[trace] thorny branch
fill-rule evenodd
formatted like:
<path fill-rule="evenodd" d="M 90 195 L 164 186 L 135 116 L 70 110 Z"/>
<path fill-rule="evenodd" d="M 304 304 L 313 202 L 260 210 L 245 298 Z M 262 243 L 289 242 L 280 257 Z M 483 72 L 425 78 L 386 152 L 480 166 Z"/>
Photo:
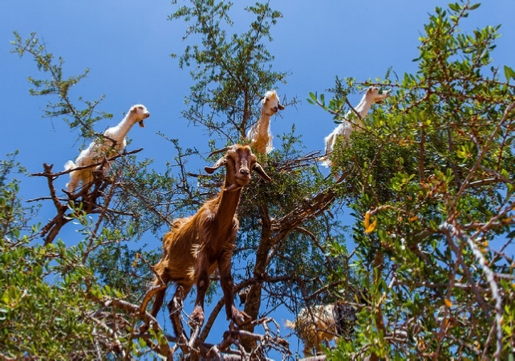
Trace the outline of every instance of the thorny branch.
<path fill-rule="evenodd" d="M 108 210 L 110 196 L 103 205 L 97 205 L 97 200 L 102 197 L 105 197 L 104 191 L 110 183 L 101 171 L 93 171 L 94 181 L 90 184 L 84 185 L 77 193 L 71 194 L 65 191 L 68 197 L 63 200 L 57 196 L 54 182 L 59 176 L 67 174 L 73 171 L 78 170 L 97 167 L 103 168 L 107 162 L 111 162 L 120 157 L 133 154 L 140 152 L 142 148 L 136 150 L 128 152 L 125 151 L 110 158 L 105 158 L 100 162 L 70 170 L 54 173 L 52 171 L 52 165 L 43 164 L 44 172 L 32 174 L 32 176 L 41 176 L 47 178 L 48 185 L 50 192 L 50 199 L 52 200 L 57 212 L 56 216 L 45 225 L 41 231 L 41 237 L 45 238 L 45 244 L 51 243 L 60 231 L 62 227 L 78 215 L 76 208 L 80 209 L 85 214 L 103 213 Z"/>
<path fill-rule="evenodd" d="M 496 338 L 496 350 L 494 357 L 498 360 L 500 360 L 503 344 L 502 317 L 503 313 L 502 306 L 502 301 L 497 283 L 496 283 L 494 274 L 488 265 L 488 262 L 476 245 L 473 239 L 462 232 L 447 222 L 441 225 L 441 230 L 451 235 L 450 237 L 454 236 L 465 242 L 472 250 L 472 252 L 478 262 L 479 266 L 483 271 L 489 284 L 492 297 L 495 301 L 495 324 L 492 330 L 495 330 Z M 478 292 L 474 282 L 470 282 L 475 292 Z"/>
<path fill-rule="evenodd" d="M 271 318 L 262 318 L 251 322 L 254 326 L 261 325 L 265 331 L 263 335 L 246 331 L 238 328 L 231 322 L 228 330 L 224 332 L 222 340 L 218 344 L 214 344 L 204 342 L 205 338 L 204 331 L 201 333 L 201 325 L 191 325 L 192 329 L 189 338 L 184 330 L 181 314 L 183 313 L 182 302 L 174 298 L 169 305 L 170 317 L 172 323 L 177 334 L 173 338 L 167 338 L 177 344 L 170 350 L 174 351 L 176 347 L 180 347 L 184 355 L 190 355 L 194 359 L 201 358 L 225 360 L 230 359 L 238 360 L 257 359 L 264 359 L 267 350 L 273 348 L 285 355 L 292 354 L 289 350 L 289 344 L 286 340 L 279 336 L 279 325 Z M 248 354 L 240 345 L 240 340 L 250 339 L 258 342 L 258 346 Z M 275 329 L 270 329 L 269 324 L 275 324 Z M 223 300 L 219 304 L 219 310 L 223 305 Z M 145 312 L 140 315 L 149 315 Z M 161 353 L 164 357 L 169 355 Z M 212 314 L 218 314 L 214 310 Z M 145 299 L 149 298 L 145 295 Z"/>
<path fill-rule="evenodd" d="M 127 312 L 134 317 L 142 320 L 151 327 L 154 333 L 164 335 L 164 332 L 155 318 L 147 312 L 142 313 L 139 306 L 126 301 L 105 296 L 101 298 L 97 297 L 90 292 L 88 294 L 88 298 L 101 305 L 103 309 L 112 307 Z M 158 344 L 156 345 L 147 334 L 134 334 L 133 338 L 140 337 L 144 339 L 152 350 L 164 356 L 168 359 L 171 360 L 172 355 L 167 338 L 158 337 Z M 102 315 L 100 311 L 93 315 L 98 321 Z M 125 324 L 124 327 L 129 326 Z"/>

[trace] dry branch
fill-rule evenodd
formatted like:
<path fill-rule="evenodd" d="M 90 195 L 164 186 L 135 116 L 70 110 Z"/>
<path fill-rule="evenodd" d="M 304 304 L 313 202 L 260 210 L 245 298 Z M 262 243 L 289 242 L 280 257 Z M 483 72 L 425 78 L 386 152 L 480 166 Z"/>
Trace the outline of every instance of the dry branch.
<path fill-rule="evenodd" d="M 108 211 L 108 202 L 101 206 L 97 206 L 97 199 L 104 196 L 104 190 L 111 182 L 104 176 L 101 171 L 94 171 L 94 181 L 90 184 L 84 185 L 79 192 L 72 194 L 64 191 L 68 198 L 63 200 L 57 196 L 56 189 L 54 182 L 59 176 L 67 174 L 72 171 L 100 166 L 103 167 L 108 162 L 110 162 L 122 156 L 134 154 L 140 152 L 143 148 L 136 150 L 119 154 L 109 158 L 105 158 L 102 162 L 95 163 L 87 166 L 79 167 L 73 169 L 55 173 L 52 172 L 53 165 L 43 164 L 44 172 L 31 174 L 34 176 L 39 176 L 46 177 L 50 194 L 50 198 L 39 198 L 36 200 L 46 199 L 52 200 L 57 212 L 56 216 L 45 225 L 41 231 L 41 237 L 45 239 L 45 244 L 51 243 L 60 231 L 62 227 L 70 221 L 77 215 L 75 211 L 69 208 L 70 201 L 76 204 L 75 208 L 78 206 L 84 214 L 91 214 L 104 212 Z M 30 202 L 35 200 L 28 200 Z"/>

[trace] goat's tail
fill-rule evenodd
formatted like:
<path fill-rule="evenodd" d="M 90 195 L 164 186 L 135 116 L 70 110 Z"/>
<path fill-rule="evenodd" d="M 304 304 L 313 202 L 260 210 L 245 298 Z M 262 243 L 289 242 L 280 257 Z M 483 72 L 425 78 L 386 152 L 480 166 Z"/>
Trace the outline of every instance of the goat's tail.
<path fill-rule="evenodd" d="M 296 328 L 296 322 L 292 322 L 288 320 L 285 320 L 284 325 L 287 328 L 291 328 L 289 329 L 295 330 Z"/>
<path fill-rule="evenodd" d="M 65 163 L 64 168 L 66 170 L 68 170 L 76 168 L 76 167 L 75 163 L 71 160 L 70 160 Z"/>
<path fill-rule="evenodd" d="M 326 167 L 326 168 L 330 168 L 332 164 L 332 163 L 328 155 L 317 158 L 319 159 L 317 160 L 322 163 L 322 165 Z"/>
<path fill-rule="evenodd" d="M 166 264 L 164 260 L 167 255 L 167 252 L 165 248 L 161 259 L 157 264 L 155 264 L 153 268 L 154 272 L 154 279 L 151 283 L 152 287 L 158 287 L 164 285 L 166 286 L 167 282 L 168 284 L 168 279 L 166 276 Z"/>

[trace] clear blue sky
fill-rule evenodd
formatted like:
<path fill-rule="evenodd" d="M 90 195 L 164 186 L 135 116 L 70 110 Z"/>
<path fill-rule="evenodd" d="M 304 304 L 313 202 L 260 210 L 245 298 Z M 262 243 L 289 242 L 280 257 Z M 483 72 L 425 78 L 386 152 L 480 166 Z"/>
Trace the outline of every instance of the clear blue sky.
<path fill-rule="evenodd" d="M 169 54 L 182 52 L 185 45 L 181 40 L 185 27 L 183 21 L 169 22 L 166 17 L 175 10 L 170 1 L 110 0 L 71 1 L 67 0 L 44 1 L 2 0 L 0 4 L 0 88 L 3 124 L 0 146 L 0 156 L 20 149 L 18 160 L 32 173 L 42 171 L 42 163 L 54 164 L 54 171 L 61 170 L 66 161 L 78 155 L 77 137 L 61 119 L 42 118 L 44 104 L 57 99 L 29 96 L 27 76 L 39 78 L 46 76 L 39 72 L 30 56 L 22 58 L 10 53 L 14 30 L 24 37 L 35 31 L 53 54 L 64 58 L 65 76 L 76 75 L 89 67 L 90 73 L 75 89 L 72 98 L 82 97 L 91 100 L 107 95 L 99 109 L 114 114 L 114 120 L 98 122 L 95 129 L 99 132 L 117 123 L 133 103 L 144 103 L 151 113 L 145 128 L 134 127 L 128 135 L 133 142 L 127 149 L 145 148 L 138 156 L 153 159 L 158 170 L 174 155 L 173 146 L 155 133 L 160 132 L 171 138 L 178 138 L 184 147 L 195 145 L 201 152 L 209 149 L 201 128 L 195 128 L 180 116 L 191 82 L 188 69 L 181 70 Z M 275 135 L 289 131 L 295 123 L 296 133 L 302 135 L 307 151 L 323 149 L 323 139 L 335 126 L 328 114 L 304 101 L 310 91 L 323 92 L 334 85 L 334 77 L 354 77 L 359 81 L 383 77 L 390 66 L 398 74 L 417 71 L 412 59 L 417 57 L 418 38 L 435 6 L 446 7 L 447 1 L 388 1 L 300 0 L 271 2 L 284 15 L 272 29 L 273 42 L 268 47 L 275 58 L 274 70 L 291 72 L 286 84 L 277 89 L 280 96 L 297 97 L 303 102 L 296 107 L 287 108 L 272 121 L 272 131 Z M 465 30 L 491 25 L 503 24 L 500 30 L 502 35 L 493 54 L 494 65 L 507 65 L 515 68 L 514 44 L 515 38 L 515 0 L 484 1 L 461 26 Z M 48 195 L 48 189 L 44 178 L 22 178 L 22 196 L 27 199 Z M 251 4 L 255 1 L 235 1 L 233 18 L 236 29 L 244 29 L 250 18 L 242 13 L 243 4 Z M 43 207 L 37 220 L 43 224 L 55 215 L 52 207 Z M 151 235 L 142 241 L 159 248 L 161 242 Z M 298 346 L 292 339 L 292 350 Z M 62 178 L 61 187 L 69 180 Z M 351 102 L 358 103 L 359 94 Z M 192 172 L 205 165 L 198 164 Z"/>

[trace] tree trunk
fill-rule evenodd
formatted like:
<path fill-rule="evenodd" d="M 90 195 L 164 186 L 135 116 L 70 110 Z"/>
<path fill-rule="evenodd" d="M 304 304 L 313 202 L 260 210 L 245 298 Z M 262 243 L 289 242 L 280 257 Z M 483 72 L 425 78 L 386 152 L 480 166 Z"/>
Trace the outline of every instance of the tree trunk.
<path fill-rule="evenodd" d="M 256 254 L 256 264 L 254 270 L 254 278 L 259 279 L 265 275 L 267 265 L 269 252 L 273 244 L 271 241 L 271 222 L 268 214 L 268 210 L 266 206 L 262 205 L 260 210 L 262 225 L 261 239 Z M 252 285 L 246 298 L 244 312 L 254 320 L 258 318 L 261 302 L 261 296 L 262 286 L 261 282 L 257 282 Z M 242 340 L 242 344 L 246 351 L 249 352 L 255 347 L 255 340 Z M 246 325 L 241 328 L 250 332 L 254 332 L 254 325 Z"/>

